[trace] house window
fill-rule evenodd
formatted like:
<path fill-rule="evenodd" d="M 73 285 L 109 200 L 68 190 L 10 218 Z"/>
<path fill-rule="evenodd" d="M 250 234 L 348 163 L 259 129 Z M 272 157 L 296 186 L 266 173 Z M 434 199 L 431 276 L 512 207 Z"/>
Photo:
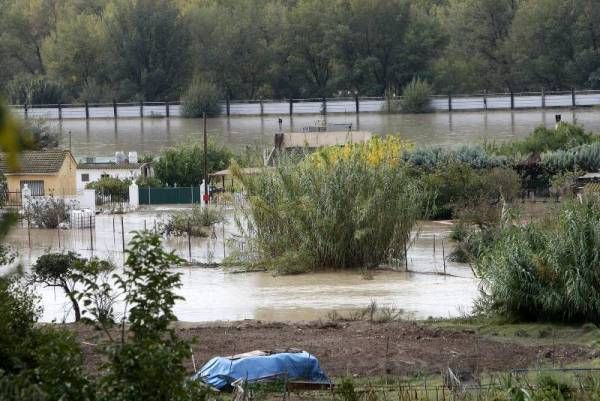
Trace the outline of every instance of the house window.
<path fill-rule="evenodd" d="M 81 174 L 81 181 L 84 182 L 89 182 L 89 174 L 87 173 L 83 174 Z"/>
<path fill-rule="evenodd" d="M 20 187 L 22 192 L 26 184 L 31 191 L 31 195 L 34 196 L 42 196 L 45 194 L 44 187 L 44 181 L 42 180 L 21 180 L 20 183 Z"/>

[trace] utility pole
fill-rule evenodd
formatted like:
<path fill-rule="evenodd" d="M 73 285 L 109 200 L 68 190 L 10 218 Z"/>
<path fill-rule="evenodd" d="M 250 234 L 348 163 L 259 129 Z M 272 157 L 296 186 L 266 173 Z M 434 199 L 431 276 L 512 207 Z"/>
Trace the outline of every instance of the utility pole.
<path fill-rule="evenodd" d="M 208 173 L 207 169 L 208 165 L 207 160 L 207 123 L 206 114 L 204 111 L 203 116 L 203 125 L 204 147 L 204 204 L 208 204 L 209 197 L 208 184 Z"/>

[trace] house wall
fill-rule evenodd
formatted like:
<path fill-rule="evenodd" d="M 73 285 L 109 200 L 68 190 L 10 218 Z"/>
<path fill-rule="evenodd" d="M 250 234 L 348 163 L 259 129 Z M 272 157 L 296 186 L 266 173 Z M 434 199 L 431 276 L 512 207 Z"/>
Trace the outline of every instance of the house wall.
<path fill-rule="evenodd" d="M 76 169 L 76 186 L 77 190 L 83 190 L 88 183 L 99 180 L 103 174 L 107 174 L 109 176 L 114 178 L 125 179 L 132 179 L 133 181 L 142 174 L 139 169 L 108 169 L 104 170 L 100 169 Z M 89 174 L 89 181 L 86 182 L 82 181 L 82 174 Z"/>
<path fill-rule="evenodd" d="M 7 183 L 9 192 L 20 192 L 21 188 L 20 185 L 21 181 L 44 181 L 44 196 L 52 195 L 57 196 L 72 195 L 76 195 L 76 187 L 75 178 L 76 164 L 73 158 L 69 157 L 66 157 L 58 173 L 50 174 L 30 174 L 6 175 Z"/>

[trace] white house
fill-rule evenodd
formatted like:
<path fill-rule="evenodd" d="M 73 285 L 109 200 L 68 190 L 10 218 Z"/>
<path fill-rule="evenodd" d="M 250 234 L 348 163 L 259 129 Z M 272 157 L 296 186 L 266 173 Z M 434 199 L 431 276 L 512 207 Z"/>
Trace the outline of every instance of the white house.
<path fill-rule="evenodd" d="M 130 179 L 134 182 L 141 174 L 140 163 L 125 163 L 121 164 L 111 163 L 82 163 L 77 165 L 76 176 L 76 186 L 77 190 L 85 189 L 85 187 L 88 183 L 96 181 L 106 176 L 122 179 Z"/>

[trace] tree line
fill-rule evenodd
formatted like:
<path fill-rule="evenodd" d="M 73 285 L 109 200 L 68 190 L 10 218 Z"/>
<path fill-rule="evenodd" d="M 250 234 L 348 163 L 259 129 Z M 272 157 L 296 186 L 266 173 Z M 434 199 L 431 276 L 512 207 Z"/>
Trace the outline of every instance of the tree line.
<path fill-rule="evenodd" d="M 415 77 L 428 81 L 436 93 L 464 93 L 484 90 L 495 91 L 558 90 L 572 87 L 600 89 L 600 2 L 594 0 L 157 0 L 0 0 L 0 92 L 12 103 L 53 103 L 73 101 L 148 101 L 179 100 L 193 82 L 205 82 L 217 88 L 222 99 L 299 98 L 348 95 L 379 96 L 398 92 Z"/>

